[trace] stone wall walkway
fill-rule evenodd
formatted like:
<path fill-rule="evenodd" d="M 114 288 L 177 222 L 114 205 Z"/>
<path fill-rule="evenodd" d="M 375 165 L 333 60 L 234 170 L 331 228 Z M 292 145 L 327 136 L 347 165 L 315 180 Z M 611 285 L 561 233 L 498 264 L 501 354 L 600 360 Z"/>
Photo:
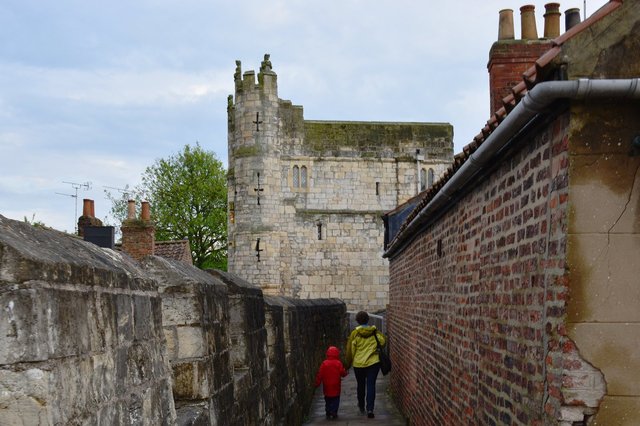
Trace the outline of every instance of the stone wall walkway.
<path fill-rule="evenodd" d="M 380 425 L 401 426 L 405 426 L 407 422 L 395 407 L 387 391 L 389 376 L 385 376 L 379 375 L 376 385 L 375 418 L 370 419 L 365 416 L 360 415 L 357 402 L 356 389 L 356 381 L 353 372 L 350 368 L 348 376 L 343 379 L 340 406 L 338 413 L 338 419 L 334 420 L 327 420 L 325 414 L 325 404 L 321 386 L 316 389 L 311 409 L 308 418 L 304 425 L 348 425 L 352 426 L 361 425 L 371 425 L 375 423 Z"/>

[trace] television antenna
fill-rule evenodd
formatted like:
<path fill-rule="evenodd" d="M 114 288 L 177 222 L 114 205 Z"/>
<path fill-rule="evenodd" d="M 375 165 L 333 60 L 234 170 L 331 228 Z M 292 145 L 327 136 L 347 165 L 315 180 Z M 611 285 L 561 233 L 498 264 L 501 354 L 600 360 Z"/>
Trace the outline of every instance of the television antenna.
<path fill-rule="evenodd" d="M 87 181 L 88 182 L 80 183 L 67 181 L 63 181 L 62 183 L 69 184 L 75 192 L 71 194 L 56 192 L 56 194 L 71 197 L 75 199 L 75 204 L 74 227 L 74 233 L 78 234 L 77 233 L 78 229 L 77 230 L 78 207 L 78 190 L 81 189 L 87 190 L 91 189 L 91 182 Z"/>
<path fill-rule="evenodd" d="M 583 16 L 584 16 L 583 20 L 586 20 L 587 16 L 586 4 L 586 0 L 583 0 Z"/>
<path fill-rule="evenodd" d="M 120 193 L 126 198 L 128 198 L 130 194 L 136 194 L 136 191 L 127 187 L 123 188 L 114 187 L 110 186 L 103 186 L 103 188 L 108 189 L 114 190 Z"/>

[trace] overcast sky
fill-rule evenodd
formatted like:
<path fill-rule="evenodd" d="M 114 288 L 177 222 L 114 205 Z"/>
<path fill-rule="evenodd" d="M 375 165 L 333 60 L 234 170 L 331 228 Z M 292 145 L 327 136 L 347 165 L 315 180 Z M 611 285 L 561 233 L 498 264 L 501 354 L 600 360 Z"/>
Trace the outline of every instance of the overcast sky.
<path fill-rule="evenodd" d="M 520 35 L 519 8 L 528 2 L 455 0 L 433 2 L 397 0 L 273 0 L 269 1 L 171 0 L 2 0 L 0 8 L 0 214 L 18 220 L 33 218 L 59 230 L 73 231 L 76 221 L 74 184 L 90 183 L 90 189 L 78 188 L 77 208 L 80 215 L 83 198 L 95 199 L 96 217 L 106 218 L 111 204 L 104 196 L 105 187 L 121 188 L 138 185 L 144 168 L 179 151 L 187 144 L 199 143 L 227 164 L 226 96 L 233 93 L 234 60 L 242 60 L 242 71 L 258 70 L 264 54 L 268 52 L 278 77 L 279 97 L 303 106 L 305 119 L 324 120 L 403 121 L 448 122 L 454 126 L 455 153 L 472 140 L 489 117 L 487 58 L 492 43 L 497 39 L 498 11 L 513 8 L 517 39 Z M 544 2 L 535 1 L 538 33 L 542 37 Z M 583 0 L 561 2 L 560 11 L 575 7 L 583 9 Z M 607 0 L 587 0 L 588 16 Z"/>

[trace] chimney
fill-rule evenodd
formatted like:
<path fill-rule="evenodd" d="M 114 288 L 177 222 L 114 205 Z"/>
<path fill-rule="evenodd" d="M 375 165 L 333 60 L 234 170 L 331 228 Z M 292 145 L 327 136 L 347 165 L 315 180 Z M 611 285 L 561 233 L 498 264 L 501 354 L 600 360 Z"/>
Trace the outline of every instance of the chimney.
<path fill-rule="evenodd" d="M 128 200 L 127 209 L 127 219 L 130 220 L 134 220 L 135 218 L 135 211 L 136 213 L 135 206 L 135 201 L 133 200 Z"/>
<path fill-rule="evenodd" d="M 146 256 L 154 254 L 155 244 L 155 228 L 150 217 L 150 206 L 148 202 L 142 202 L 141 215 L 140 219 L 136 219 L 135 214 L 135 201 L 129 199 L 127 209 L 127 218 L 123 223 L 121 228 L 122 234 L 122 250 L 128 254 L 136 260 L 139 260 Z"/>
<path fill-rule="evenodd" d="M 95 215 L 94 201 L 90 199 L 83 199 L 83 212 L 78 221 L 78 235 L 84 238 L 84 240 L 105 248 L 114 248 L 115 236 L 114 227 L 110 226 L 104 226 L 101 220 L 96 218 Z"/>
<path fill-rule="evenodd" d="M 522 76 L 525 71 L 534 65 L 535 61 L 552 47 L 551 40 L 538 39 L 534 11 L 534 5 L 525 5 L 520 8 L 521 14 L 522 40 L 513 40 L 513 11 L 507 10 L 500 10 L 498 40 L 492 46 L 489 55 L 488 67 L 490 83 L 490 114 L 495 112 L 503 106 L 502 99 L 510 94 L 512 88 L 522 81 Z"/>
<path fill-rule="evenodd" d="M 82 237 L 84 236 L 84 228 L 89 227 L 102 226 L 102 221 L 96 218 L 95 219 L 94 200 L 88 199 L 83 199 L 83 211 L 82 215 L 78 219 L 78 235 Z"/>
<path fill-rule="evenodd" d="M 141 204 L 142 208 L 141 209 L 141 218 L 143 221 L 150 222 L 150 206 L 149 202 L 145 201 L 144 200 Z"/>
<path fill-rule="evenodd" d="M 580 9 L 578 8 L 572 8 L 565 11 L 565 31 L 569 31 L 573 27 L 581 22 L 580 13 Z"/>
<path fill-rule="evenodd" d="M 94 201 L 90 199 L 83 199 L 83 216 L 86 216 L 95 217 Z"/>
<path fill-rule="evenodd" d="M 499 25 L 498 40 L 512 40 L 515 38 L 513 16 L 513 9 L 504 9 L 499 12 Z"/>
<path fill-rule="evenodd" d="M 544 17 L 545 21 L 544 30 L 544 38 L 550 39 L 554 39 L 560 36 L 560 16 L 561 14 L 559 10 L 560 4 L 558 3 L 549 3 L 545 5 L 545 12 Z"/>
<path fill-rule="evenodd" d="M 521 16 L 521 38 L 524 40 L 534 40 L 538 39 L 536 23 L 535 18 L 535 5 L 525 5 L 520 8 Z"/>

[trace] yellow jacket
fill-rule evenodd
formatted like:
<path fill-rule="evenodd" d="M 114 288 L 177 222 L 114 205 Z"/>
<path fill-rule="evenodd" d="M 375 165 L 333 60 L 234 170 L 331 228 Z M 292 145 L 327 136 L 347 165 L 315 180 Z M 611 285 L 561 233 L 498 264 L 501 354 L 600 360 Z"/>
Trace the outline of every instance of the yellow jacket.
<path fill-rule="evenodd" d="M 358 325 L 350 334 L 346 347 L 346 363 L 345 368 L 355 367 L 360 368 L 367 367 L 380 361 L 377 349 L 376 339 L 374 337 L 374 332 L 381 346 L 386 345 L 386 339 L 384 335 L 373 326 L 366 326 Z"/>

